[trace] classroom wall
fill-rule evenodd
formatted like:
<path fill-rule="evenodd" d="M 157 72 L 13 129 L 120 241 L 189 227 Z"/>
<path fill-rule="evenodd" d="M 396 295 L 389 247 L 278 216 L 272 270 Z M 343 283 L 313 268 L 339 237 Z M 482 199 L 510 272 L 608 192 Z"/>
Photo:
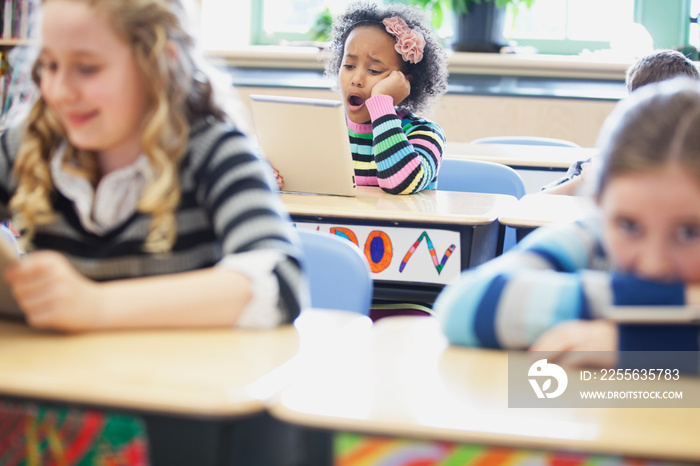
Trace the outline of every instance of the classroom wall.
<path fill-rule="evenodd" d="M 575 142 L 583 147 L 593 147 L 602 124 L 617 102 L 598 100 L 565 99 L 465 95 L 445 95 L 435 109 L 433 118 L 446 132 L 448 140 L 466 142 L 482 137 L 501 136 L 536 136 L 563 139 Z"/>
<path fill-rule="evenodd" d="M 555 138 L 570 140 L 584 147 L 594 146 L 600 128 L 604 120 L 614 107 L 616 102 L 608 100 L 514 97 L 447 94 L 437 104 L 431 117 L 435 121 L 445 130 L 449 141 L 468 142 L 476 138 L 494 136 L 521 136 L 525 135 Z M 316 89 L 238 86 L 237 90 L 240 97 L 249 108 L 249 95 L 254 93 L 334 99 L 338 99 L 338 93 L 324 89 Z"/>

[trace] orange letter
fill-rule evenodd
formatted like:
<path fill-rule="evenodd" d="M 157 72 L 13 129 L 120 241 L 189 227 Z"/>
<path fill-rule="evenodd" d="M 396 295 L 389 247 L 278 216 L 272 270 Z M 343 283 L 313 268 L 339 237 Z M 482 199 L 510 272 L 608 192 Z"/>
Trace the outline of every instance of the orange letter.
<path fill-rule="evenodd" d="M 346 228 L 340 227 L 330 227 L 330 233 L 344 238 L 350 241 L 359 247 L 358 239 L 352 230 Z"/>
<path fill-rule="evenodd" d="M 367 258 L 372 272 L 377 273 L 387 268 L 390 264 L 393 254 L 391 241 L 387 234 L 381 231 L 375 230 L 369 234 L 365 244 L 364 252 L 366 257 Z"/>

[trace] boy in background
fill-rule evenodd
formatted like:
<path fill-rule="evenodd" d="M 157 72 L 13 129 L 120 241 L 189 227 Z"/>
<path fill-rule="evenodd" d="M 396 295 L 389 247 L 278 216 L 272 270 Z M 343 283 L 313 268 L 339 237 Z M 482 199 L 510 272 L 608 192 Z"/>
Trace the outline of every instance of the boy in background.
<path fill-rule="evenodd" d="M 669 49 L 655 51 L 645 56 L 641 57 L 626 70 L 626 85 L 628 94 L 645 85 L 681 76 L 685 76 L 700 81 L 700 72 L 693 62 L 680 52 Z M 575 161 L 569 168 L 565 176 L 543 187 L 540 193 L 572 195 L 577 194 L 582 183 L 586 183 L 586 174 L 590 166 L 591 159 Z"/>

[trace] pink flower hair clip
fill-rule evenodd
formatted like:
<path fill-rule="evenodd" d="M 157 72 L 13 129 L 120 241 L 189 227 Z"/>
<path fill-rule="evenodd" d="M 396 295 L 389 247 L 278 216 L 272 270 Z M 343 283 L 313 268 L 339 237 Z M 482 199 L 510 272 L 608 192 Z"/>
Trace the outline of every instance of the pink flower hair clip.
<path fill-rule="evenodd" d="M 403 19 L 397 16 L 389 17 L 382 20 L 387 32 L 396 38 L 395 50 L 400 54 L 404 61 L 415 64 L 421 61 L 423 57 L 423 53 L 426 42 L 422 33 L 410 28 Z"/>

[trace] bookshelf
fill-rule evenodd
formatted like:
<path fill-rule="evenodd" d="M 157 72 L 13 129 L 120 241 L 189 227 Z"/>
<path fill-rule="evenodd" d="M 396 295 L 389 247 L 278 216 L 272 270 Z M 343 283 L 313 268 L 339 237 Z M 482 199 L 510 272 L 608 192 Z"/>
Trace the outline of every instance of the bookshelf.
<path fill-rule="evenodd" d="M 0 0 L 0 124 L 6 122 L 8 110 L 31 97 L 33 85 L 22 66 L 18 67 L 15 60 L 9 52 L 17 47 L 29 45 L 34 25 L 31 19 L 36 9 L 39 5 L 40 0 Z"/>
<path fill-rule="evenodd" d="M 28 92 L 27 76 L 16 74 L 9 60 L 10 51 L 17 47 L 21 47 L 29 45 L 30 41 L 26 39 L 0 39 L 0 129 L 2 129 L 6 118 L 6 114 L 9 110 L 11 104 L 17 103 L 23 101 Z"/>
<path fill-rule="evenodd" d="M 0 39 L 0 47 L 5 48 L 11 48 L 16 46 L 20 46 L 29 45 L 30 43 L 31 42 L 27 39 Z"/>

